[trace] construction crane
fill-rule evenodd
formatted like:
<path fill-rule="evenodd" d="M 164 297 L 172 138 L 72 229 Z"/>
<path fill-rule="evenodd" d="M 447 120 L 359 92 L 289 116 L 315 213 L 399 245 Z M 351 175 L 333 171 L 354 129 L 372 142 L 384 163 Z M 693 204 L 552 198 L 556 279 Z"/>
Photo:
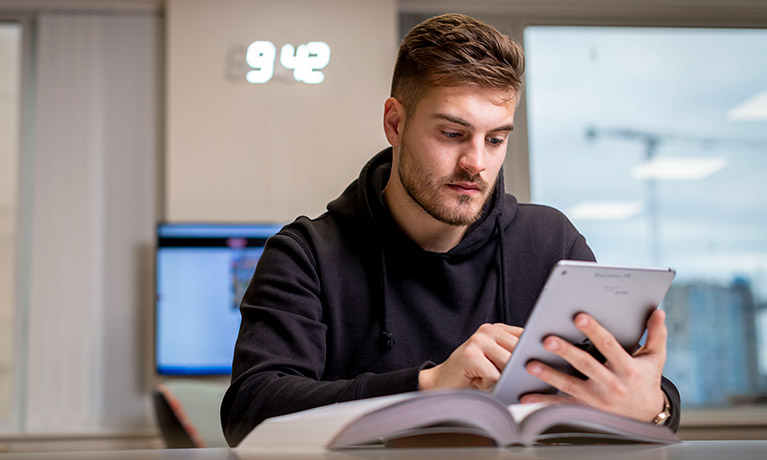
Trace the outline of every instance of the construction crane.
<path fill-rule="evenodd" d="M 708 150 L 722 144 L 737 144 L 741 146 L 760 146 L 761 144 L 746 140 L 738 140 L 708 137 L 686 136 L 627 128 L 611 128 L 588 126 L 585 132 L 587 141 L 595 142 L 600 138 L 612 138 L 641 143 L 644 148 L 644 161 L 649 162 L 655 158 L 658 150 L 663 143 L 670 142 L 677 142 L 696 145 Z M 660 234 L 658 213 L 657 180 L 651 177 L 645 179 L 645 197 L 648 222 L 649 252 L 653 264 L 660 264 Z"/>

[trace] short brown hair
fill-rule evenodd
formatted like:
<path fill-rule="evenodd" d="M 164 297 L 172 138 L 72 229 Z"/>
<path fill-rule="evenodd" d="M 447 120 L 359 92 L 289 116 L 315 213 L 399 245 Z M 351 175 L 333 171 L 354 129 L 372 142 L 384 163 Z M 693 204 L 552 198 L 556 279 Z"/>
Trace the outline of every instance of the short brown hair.
<path fill-rule="evenodd" d="M 417 103 L 426 93 L 430 87 L 447 87 L 470 86 L 508 90 L 517 95 L 521 89 L 524 70 L 524 57 L 521 47 L 509 37 L 488 24 L 462 14 L 445 14 L 427 19 L 412 29 L 403 40 L 400 46 L 392 80 L 391 95 L 400 101 L 408 113 L 412 113 Z"/>

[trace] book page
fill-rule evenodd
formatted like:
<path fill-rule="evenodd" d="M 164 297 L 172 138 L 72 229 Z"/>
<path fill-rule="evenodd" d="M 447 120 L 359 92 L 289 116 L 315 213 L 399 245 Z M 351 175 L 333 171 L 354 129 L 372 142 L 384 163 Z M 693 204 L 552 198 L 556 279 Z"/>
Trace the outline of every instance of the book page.
<path fill-rule="evenodd" d="M 531 404 L 514 404 L 507 406 L 507 407 L 516 423 L 519 424 L 529 415 L 534 412 L 551 404 L 548 403 L 533 403 Z"/>
<path fill-rule="evenodd" d="M 588 406 L 565 404 L 551 404 L 546 407 L 529 413 L 522 427 L 522 442 L 529 445 L 537 441 L 550 442 L 557 440 L 561 442 L 573 443 L 577 439 L 587 443 L 612 441 L 658 443 L 672 443 L 679 442 L 678 438 L 666 427 L 653 424 L 606 412 Z"/>
<path fill-rule="evenodd" d="M 514 420 L 507 408 L 490 395 L 476 390 L 436 390 L 428 392 L 421 392 L 420 396 L 402 401 L 361 416 L 339 434 L 329 445 L 333 448 L 343 448 L 383 442 L 388 445 L 397 445 L 399 440 L 412 447 L 418 445 L 431 446 L 505 445 L 514 441 L 517 433 Z"/>
<path fill-rule="evenodd" d="M 362 415 L 404 400 L 412 398 L 420 393 L 414 392 L 356 401 L 321 407 L 306 411 L 268 419 L 256 427 L 235 449 L 247 449 L 284 448 L 288 446 L 297 449 L 308 449 L 325 448 L 335 436 L 339 432 Z"/>

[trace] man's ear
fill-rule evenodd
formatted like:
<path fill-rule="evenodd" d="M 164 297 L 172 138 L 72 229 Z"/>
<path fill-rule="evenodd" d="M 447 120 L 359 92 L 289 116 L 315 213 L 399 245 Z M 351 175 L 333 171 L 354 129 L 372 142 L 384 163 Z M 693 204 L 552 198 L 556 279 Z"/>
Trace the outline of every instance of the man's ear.
<path fill-rule="evenodd" d="M 403 105 L 394 97 L 390 97 L 385 101 L 383 123 L 384 121 L 384 129 L 388 142 L 394 147 L 399 147 L 401 141 L 402 133 L 404 129 L 405 113 Z"/>

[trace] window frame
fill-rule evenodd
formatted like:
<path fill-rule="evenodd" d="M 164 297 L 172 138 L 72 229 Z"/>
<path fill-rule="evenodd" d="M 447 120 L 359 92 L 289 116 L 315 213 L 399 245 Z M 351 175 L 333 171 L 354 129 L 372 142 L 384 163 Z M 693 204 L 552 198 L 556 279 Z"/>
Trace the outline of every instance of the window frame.
<path fill-rule="evenodd" d="M 20 72 L 18 126 L 19 126 L 17 199 L 16 240 L 16 266 L 14 314 L 13 361 L 11 365 L 12 373 L 11 405 L 9 417 L 5 420 L 0 419 L 0 433 L 15 433 L 20 431 L 24 422 L 24 410 L 26 374 L 28 363 L 26 342 L 28 327 L 28 300 L 27 291 L 24 287 L 28 282 L 27 278 L 30 247 L 28 234 L 31 229 L 31 212 L 25 203 L 29 202 L 29 187 L 30 181 L 26 179 L 29 174 L 31 165 L 31 154 L 32 125 L 29 121 L 33 113 L 34 64 L 33 55 L 34 17 L 29 13 L 0 12 L 0 23 L 17 23 L 21 28 Z"/>
<path fill-rule="evenodd" d="M 457 12 L 468 14 L 493 25 L 525 47 L 524 32 L 528 26 L 671 28 L 731 29 L 767 29 L 767 3 L 745 0 L 591 0 L 586 4 L 575 5 L 570 0 L 480 0 L 469 4 L 468 0 L 400 0 L 400 17 L 406 14 L 408 25 L 419 16 L 421 20 L 438 14 Z M 683 439 L 758 439 L 753 433 L 761 433 L 761 439 L 767 439 L 767 406 L 725 407 L 724 408 L 682 409 L 680 434 Z M 504 176 L 507 192 L 516 196 L 520 202 L 530 202 L 531 197 L 527 107 L 527 96 L 524 90 L 515 117 L 515 130 L 509 141 L 509 149 L 504 165 Z M 747 429 L 744 438 L 734 430 Z"/>

